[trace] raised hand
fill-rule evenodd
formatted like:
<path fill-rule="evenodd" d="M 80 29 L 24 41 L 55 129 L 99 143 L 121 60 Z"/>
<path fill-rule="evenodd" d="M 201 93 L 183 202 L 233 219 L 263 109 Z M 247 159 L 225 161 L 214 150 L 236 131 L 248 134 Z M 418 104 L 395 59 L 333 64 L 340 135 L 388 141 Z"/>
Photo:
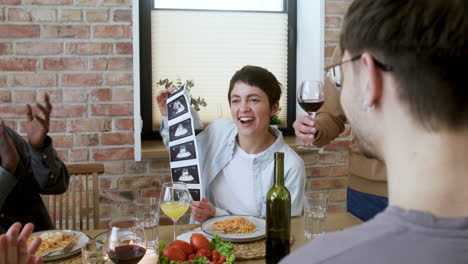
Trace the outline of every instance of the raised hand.
<path fill-rule="evenodd" d="M 27 104 L 27 117 L 28 121 L 27 135 L 29 143 L 36 149 L 43 149 L 45 139 L 49 130 L 50 114 L 52 110 L 52 104 L 51 106 L 49 95 L 45 93 L 45 106 L 38 103 L 36 103 L 37 108 L 41 114 L 33 113 L 31 105 Z"/>
<path fill-rule="evenodd" d="M 41 237 L 36 237 L 28 247 L 27 240 L 34 228 L 34 226 L 29 223 L 25 225 L 21 232 L 21 223 L 16 223 L 11 226 L 6 234 L 0 236 L 0 264 L 37 264 L 42 263 L 42 257 L 34 256 L 39 247 L 41 243 Z"/>
<path fill-rule="evenodd" d="M 293 127 L 295 131 L 295 135 L 299 138 L 305 143 L 310 142 L 314 142 L 316 138 L 314 138 L 317 131 L 316 122 L 306 115 L 301 115 L 300 117 L 299 115 L 293 124 Z"/>
<path fill-rule="evenodd" d="M 0 165 L 6 170 L 13 174 L 15 173 L 17 166 L 19 162 L 19 156 L 15 145 L 8 133 L 5 125 L 3 120 L 0 119 Z"/>
<path fill-rule="evenodd" d="M 170 87 L 172 88 L 164 89 L 158 92 L 157 97 L 157 103 L 160 110 L 162 116 L 167 116 L 167 108 L 166 104 L 168 95 L 174 91 L 175 89 L 175 87 Z"/>
<path fill-rule="evenodd" d="M 203 197 L 202 201 L 192 201 L 190 206 L 191 208 L 191 214 L 193 219 L 201 223 L 211 218 L 215 217 L 216 211 L 216 210 L 209 200 Z"/>

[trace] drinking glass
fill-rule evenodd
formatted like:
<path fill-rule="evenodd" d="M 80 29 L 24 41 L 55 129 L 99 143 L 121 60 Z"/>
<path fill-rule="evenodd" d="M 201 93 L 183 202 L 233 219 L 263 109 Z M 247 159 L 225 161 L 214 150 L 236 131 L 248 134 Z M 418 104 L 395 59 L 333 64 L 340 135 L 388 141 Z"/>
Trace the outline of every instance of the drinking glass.
<path fill-rule="evenodd" d="M 324 100 L 323 83 L 320 81 L 303 81 L 300 86 L 298 92 L 297 99 L 299 104 L 305 112 L 307 112 L 310 118 L 314 120 L 316 112 L 323 104 Z M 303 145 L 298 148 L 305 149 L 310 149 L 314 148 L 310 140 L 304 145 Z"/>
<path fill-rule="evenodd" d="M 305 227 L 304 232 L 305 236 L 309 239 L 315 238 L 324 233 L 324 227 L 325 223 L 329 197 L 328 193 L 322 192 L 317 192 L 315 193 L 306 193 L 304 199 L 304 215 Z"/>
<path fill-rule="evenodd" d="M 93 239 L 88 242 L 82 246 L 81 251 L 81 263 L 84 264 L 105 264 L 109 263 L 109 259 L 106 253 L 105 246 L 104 244 L 100 243 Z"/>
<path fill-rule="evenodd" d="M 186 184 L 181 182 L 169 182 L 163 184 L 161 194 L 160 203 L 161 210 L 169 217 L 173 220 L 173 228 L 174 242 L 176 239 L 176 223 L 179 218 L 187 212 L 191 200 L 191 196 L 188 189 Z"/>
<path fill-rule="evenodd" d="M 144 230 L 138 222 L 139 222 L 137 218 L 119 218 L 111 221 L 109 224 L 107 235 L 107 256 L 115 263 L 137 264 L 142 259 L 146 252 L 146 239 Z"/>
<path fill-rule="evenodd" d="M 135 214 L 136 218 L 138 218 L 140 224 L 145 231 L 146 238 L 147 248 L 156 248 L 158 244 L 158 234 L 159 212 L 159 199 L 154 197 L 148 197 L 144 198 L 137 199 L 133 201 Z"/>

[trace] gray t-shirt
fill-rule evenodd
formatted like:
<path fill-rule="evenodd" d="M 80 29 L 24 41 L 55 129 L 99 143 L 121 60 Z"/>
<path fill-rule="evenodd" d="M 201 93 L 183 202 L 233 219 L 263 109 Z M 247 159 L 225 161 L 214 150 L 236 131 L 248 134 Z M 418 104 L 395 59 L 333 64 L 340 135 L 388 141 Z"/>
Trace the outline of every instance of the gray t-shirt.
<path fill-rule="evenodd" d="M 351 264 L 376 263 L 383 264 L 408 263 L 415 264 L 422 263 L 427 264 L 446 263 L 455 264 L 468 263 L 468 217 L 450 218 L 443 218 L 435 217 L 428 213 L 412 210 L 406 210 L 390 205 L 387 209 L 368 222 L 346 230 L 327 234 L 315 240 L 295 251 L 283 260 L 280 264 L 295 263 L 329 263 L 337 264 L 342 263 Z"/>

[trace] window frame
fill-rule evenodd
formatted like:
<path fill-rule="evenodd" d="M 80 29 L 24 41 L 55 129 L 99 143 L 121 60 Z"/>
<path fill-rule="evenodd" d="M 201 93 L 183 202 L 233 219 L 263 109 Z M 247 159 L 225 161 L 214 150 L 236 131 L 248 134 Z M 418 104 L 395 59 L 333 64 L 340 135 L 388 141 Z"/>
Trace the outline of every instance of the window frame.
<path fill-rule="evenodd" d="M 141 139 L 145 140 L 156 139 L 162 139 L 158 131 L 153 130 L 153 121 L 152 104 L 155 103 L 152 99 L 152 69 L 151 36 L 151 10 L 178 10 L 195 11 L 218 12 L 239 12 L 238 10 L 209 10 L 193 9 L 153 8 L 154 0 L 139 0 L 139 35 L 140 83 L 140 112 L 143 123 L 141 125 Z M 284 0 L 284 11 L 250 11 L 240 10 L 240 12 L 270 13 L 288 13 L 288 50 L 287 69 L 288 73 L 287 108 L 286 127 L 280 129 L 284 135 L 294 135 L 294 130 L 292 125 L 296 118 L 296 55 L 297 51 L 296 47 L 297 37 L 297 0 Z"/>

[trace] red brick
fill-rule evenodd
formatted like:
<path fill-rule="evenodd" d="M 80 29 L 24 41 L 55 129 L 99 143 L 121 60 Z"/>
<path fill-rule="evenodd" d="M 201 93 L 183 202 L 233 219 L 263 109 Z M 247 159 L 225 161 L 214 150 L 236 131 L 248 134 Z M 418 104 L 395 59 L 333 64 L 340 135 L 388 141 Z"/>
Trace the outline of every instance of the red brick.
<path fill-rule="evenodd" d="M 0 90 L 0 103 L 10 103 L 12 101 L 11 98 L 11 91 Z"/>
<path fill-rule="evenodd" d="M 94 133 L 95 134 L 80 134 L 76 135 L 76 139 L 75 144 L 77 146 L 95 146 L 99 145 L 99 135 Z"/>
<path fill-rule="evenodd" d="M 333 166 L 335 167 L 331 167 L 330 175 L 331 177 L 342 176 L 347 176 L 348 174 L 348 166 Z"/>
<path fill-rule="evenodd" d="M 113 92 L 113 100 L 116 101 L 133 101 L 133 88 L 115 88 Z"/>
<path fill-rule="evenodd" d="M 15 131 L 17 130 L 16 122 L 13 120 L 4 120 L 5 125 Z"/>
<path fill-rule="evenodd" d="M 31 17 L 29 12 L 27 9 L 21 8 L 9 8 L 8 11 L 8 20 L 11 21 L 31 21 Z"/>
<path fill-rule="evenodd" d="M 20 42 L 16 43 L 15 49 L 15 53 L 19 55 L 52 55 L 61 54 L 63 51 L 63 44 L 54 42 L 34 41 L 36 42 Z"/>
<path fill-rule="evenodd" d="M 140 174 L 148 172 L 148 168 L 149 162 L 147 161 L 127 161 L 126 164 L 126 173 L 129 174 Z"/>
<path fill-rule="evenodd" d="M 8 55 L 13 53 L 12 44 L 13 43 L 2 42 L 4 43 L 0 43 L 0 55 Z"/>
<path fill-rule="evenodd" d="M 102 3 L 103 5 L 120 6 L 131 6 L 132 2 L 132 0 L 103 0 Z"/>
<path fill-rule="evenodd" d="M 78 119 L 70 120 L 69 122 L 70 132 L 106 132 L 111 130 L 111 120 L 109 119 L 101 119 L 103 118 L 95 119 L 90 118 L 86 119 Z"/>
<path fill-rule="evenodd" d="M 318 180 L 312 180 L 311 185 L 312 189 L 329 189 L 344 188 L 347 186 L 347 182 L 346 179 L 320 179 Z"/>
<path fill-rule="evenodd" d="M 106 55 L 111 54 L 112 50 L 112 46 L 111 43 L 106 43 L 100 42 L 102 43 L 90 42 L 83 42 L 81 43 L 67 43 L 66 49 L 66 53 L 68 54 L 75 55 Z"/>
<path fill-rule="evenodd" d="M 36 91 L 34 90 L 15 90 L 14 93 L 14 101 L 17 103 L 34 103 L 36 100 Z"/>
<path fill-rule="evenodd" d="M 41 87 L 45 87 L 56 86 L 57 82 L 56 74 L 54 73 L 29 73 L 25 74 L 17 74 L 13 75 L 12 85 L 15 86 L 26 86 Z"/>
<path fill-rule="evenodd" d="M 340 151 L 336 153 L 337 160 L 337 164 L 347 164 L 347 163 L 349 160 L 349 151 Z"/>
<path fill-rule="evenodd" d="M 5 87 L 6 85 L 6 76 L 4 75 L 0 75 L 0 87 Z"/>
<path fill-rule="evenodd" d="M 337 191 L 330 191 L 329 194 L 330 201 L 333 202 L 346 201 L 347 197 L 347 193 L 346 190 L 339 190 Z"/>
<path fill-rule="evenodd" d="M 133 133 L 104 133 L 102 134 L 101 135 L 101 144 L 104 145 L 124 145 L 133 144 L 134 142 L 134 137 Z"/>
<path fill-rule="evenodd" d="M 112 162 L 108 162 L 104 163 L 104 170 L 106 174 L 121 174 L 125 173 L 125 161 L 116 161 Z"/>
<path fill-rule="evenodd" d="M 321 164 L 329 164 L 336 163 L 336 157 L 334 153 L 323 153 L 319 155 L 319 160 Z"/>
<path fill-rule="evenodd" d="M 0 21 L 4 21 L 5 19 L 4 12 L 4 8 L 0 8 Z"/>
<path fill-rule="evenodd" d="M 73 0 L 23 0 L 28 4 L 45 5 L 71 5 L 73 4 Z"/>
<path fill-rule="evenodd" d="M 70 152 L 70 160 L 71 162 L 88 161 L 89 159 L 89 153 L 88 149 L 71 149 Z"/>
<path fill-rule="evenodd" d="M 115 129 L 118 130 L 133 130 L 134 124 L 134 120 L 129 118 L 130 119 L 115 119 L 114 124 L 115 122 Z"/>
<path fill-rule="evenodd" d="M 0 71 L 34 71 L 36 68 L 36 64 L 37 60 L 32 58 L 9 58 L 5 59 L 0 59 Z"/>
<path fill-rule="evenodd" d="M 108 19 L 108 9 L 88 9 L 87 11 L 86 9 L 87 15 L 87 21 L 90 22 L 106 22 Z"/>
<path fill-rule="evenodd" d="M 129 85 L 133 84 L 133 77 L 132 73 L 105 73 L 104 76 L 104 84 L 107 85 Z"/>
<path fill-rule="evenodd" d="M 333 213 L 341 213 L 346 212 L 346 208 L 345 204 L 329 204 L 327 210 L 328 212 Z"/>
<path fill-rule="evenodd" d="M 42 37 L 49 38 L 89 38 L 90 35 L 89 30 L 89 26 L 77 25 L 44 25 L 43 28 L 42 33 Z"/>
<path fill-rule="evenodd" d="M 338 16 L 326 16 L 325 19 L 325 28 L 336 28 L 340 29 L 341 28 L 342 18 Z"/>
<path fill-rule="evenodd" d="M 300 155 L 304 161 L 305 164 L 308 165 L 313 165 L 317 163 L 318 161 L 318 157 L 319 157 L 316 151 L 313 151 L 309 152 L 301 153 L 301 155 Z"/>
<path fill-rule="evenodd" d="M 122 191 L 118 190 L 120 191 L 104 191 L 100 192 L 100 201 L 104 201 L 104 203 L 121 203 L 130 202 L 134 200 L 137 195 L 135 191 Z"/>
<path fill-rule="evenodd" d="M 335 14 L 342 15 L 346 14 L 346 12 L 350 4 L 348 3 L 332 2 L 328 2 L 328 0 L 325 6 L 325 10 L 326 14 Z"/>
<path fill-rule="evenodd" d="M 6 105 L 4 106 L 0 106 L 0 116 L 3 118 L 16 118 L 18 117 L 17 112 L 16 106 L 12 105 Z"/>
<path fill-rule="evenodd" d="M 119 10 L 115 10 L 114 13 L 113 20 L 116 22 L 132 22 L 132 10 L 130 9 L 117 9 Z"/>
<path fill-rule="evenodd" d="M 86 89 L 63 89 L 62 92 L 63 102 L 87 102 L 88 94 L 88 90 Z"/>
<path fill-rule="evenodd" d="M 100 215 L 100 219 L 110 218 L 112 219 L 117 217 L 121 217 L 120 214 L 120 209 L 118 205 L 117 206 L 113 205 L 100 205 L 100 212 L 99 210 Z M 101 223 L 101 225 L 105 225 L 105 223 Z"/>
<path fill-rule="evenodd" d="M 93 149 L 93 153 L 92 155 L 94 159 L 94 160 L 98 161 L 111 160 L 124 160 L 133 159 L 134 157 L 134 151 L 133 147 L 129 147 L 131 148 L 120 148 L 98 149 Z"/>
<path fill-rule="evenodd" d="M 56 151 L 59 157 L 63 162 L 67 162 L 69 161 L 68 158 L 68 150 L 66 149 L 56 149 Z"/>
<path fill-rule="evenodd" d="M 93 37 L 96 38 L 128 38 L 132 36 L 132 30 L 131 25 L 97 25 L 93 26 Z"/>
<path fill-rule="evenodd" d="M 57 104 L 59 105 L 55 105 L 51 114 L 51 117 L 59 118 L 76 117 L 82 117 L 86 115 L 86 105 L 80 104 Z"/>
<path fill-rule="evenodd" d="M 69 74 L 63 74 L 62 77 L 62 86 L 71 87 L 94 86 L 100 86 L 102 81 L 101 74 L 97 73 L 71 73 Z"/>
<path fill-rule="evenodd" d="M 324 177 L 328 177 L 330 173 L 330 168 L 328 167 L 313 167 L 309 168 L 306 168 L 306 174 L 308 178 L 315 178 Z"/>
<path fill-rule="evenodd" d="M 325 57 L 330 57 L 332 56 L 334 51 L 336 47 L 336 45 L 331 45 L 333 46 L 329 46 L 325 47 Z"/>
<path fill-rule="evenodd" d="M 34 38 L 39 37 L 40 31 L 40 26 L 38 25 L 18 25 L 2 24 L 4 25 L 0 25 L 0 38 Z"/>
<path fill-rule="evenodd" d="M 111 89 L 109 88 L 98 88 L 100 89 L 96 89 L 92 90 L 90 95 L 91 101 L 95 102 L 104 101 L 109 101 L 111 98 Z"/>
<path fill-rule="evenodd" d="M 71 135 L 49 135 L 52 139 L 52 140 L 54 147 L 59 148 L 72 148 L 73 146 L 73 136 Z"/>
<path fill-rule="evenodd" d="M 166 157 L 165 159 L 161 159 L 153 160 L 152 161 L 150 164 L 150 172 L 158 173 L 169 172 L 170 170 L 169 161 Z"/>
<path fill-rule="evenodd" d="M 21 4 L 21 0 L 0 0 L 0 5 L 19 5 Z"/>
<path fill-rule="evenodd" d="M 145 198 L 148 197 L 160 197 L 160 188 L 150 188 L 148 189 L 142 190 L 141 195 L 141 197 Z M 163 224 L 161 220 L 160 223 L 161 224 Z M 167 225 L 170 223 L 168 222 L 169 223 L 165 225 Z"/>
<path fill-rule="evenodd" d="M 94 70 L 132 70 L 132 58 L 96 58 L 92 60 L 92 64 L 91 69 Z"/>
<path fill-rule="evenodd" d="M 350 144 L 351 144 L 351 141 L 347 140 L 336 140 L 332 142 L 324 147 L 325 150 L 346 150 L 348 149 Z"/>
<path fill-rule="evenodd" d="M 52 133 L 61 133 L 66 132 L 67 127 L 66 125 L 66 121 L 64 120 L 51 120 L 49 126 L 49 132 Z"/>
<path fill-rule="evenodd" d="M 132 54 L 133 50 L 133 46 L 131 42 L 124 42 L 120 43 L 117 43 L 115 44 L 116 54 Z"/>
<path fill-rule="evenodd" d="M 116 180 L 112 178 L 106 178 L 100 177 L 99 180 L 99 188 L 102 190 L 117 189 L 118 185 Z"/>
<path fill-rule="evenodd" d="M 158 183 L 157 177 L 151 176 L 142 176 L 140 177 L 123 177 L 120 179 L 118 188 L 121 189 L 139 189 L 151 187 L 160 187 L 161 185 L 159 181 Z"/>
<path fill-rule="evenodd" d="M 338 30 L 332 30 L 326 29 L 325 32 L 325 37 L 326 41 L 335 41 L 335 42 L 339 40 L 340 35 L 340 31 Z"/>
<path fill-rule="evenodd" d="M 37 92 L 37 98 L 44 98 L 46 93 L 48 94 L 50 99 L 51 103 L 55 104 L 56 103 L 61 103 L 61 95 L 62 89 L 38 89 Z"/>
<path fill-rule="evenodd" d="M 45 70 L 85 70 L 86 64 L 86 60 L 81 58 L 45 58 L 43 61 L 43 66 Z"/>
<path fill-rule="evenodd" d="M 82 10 L 80 9 L 62 9 L 60 19 L 60 21 L 73 22 L 78 22 L 82 21 Z"/>
<path fill-rule="evenodd" d="M 133 104 L 131 103 L 121 103 L 119 104 L 97 104 L 91 105 L 91 115 L 94 116 L 132 116 L 133 114 Z"/>

